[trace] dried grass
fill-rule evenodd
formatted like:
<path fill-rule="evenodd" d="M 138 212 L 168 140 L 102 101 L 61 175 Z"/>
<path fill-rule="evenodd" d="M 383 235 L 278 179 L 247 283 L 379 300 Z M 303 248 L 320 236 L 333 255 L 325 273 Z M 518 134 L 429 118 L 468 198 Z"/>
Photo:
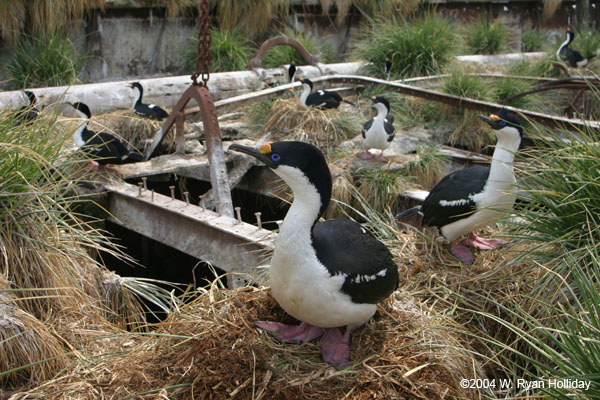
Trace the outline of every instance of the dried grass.
<path fill-rule="evenodd" d="M 337 373 L 328 365 L 322 362 L 317 341 L 301 345 L 285 345 L 254 328 L 253 322 L 257 320 L 290 321 L 266 289 L 244 288 L 235 291 L 212 289 L 159 325 L 154 335 L 131 338 L 129 348 L 123 353 L 99 361 L 76 375 L 64 376 L 29 393 L 39 396 L 53 392 L 56 399 L 96 399 L 95 388 L 101 388 L 105 398 L 124 398 L 155 399 L 159 392 L 168 398 L 197 399 L 209 398 L 298 399 L 346 398 L 350 399 L 393 398 L 436 399 L 457 397 L 477 398 L 476 393 L 459 388 L 460 376 L 470 376 L 477 364 L 460 349 L 460 343 L 444 323 L 429 317 L 404 293 L 399 292 L 381 306 L 373 320 L 353 333 L 351 348 L 351 366 Z M 123 345 L 123 337 L 116 337 L 114 341 Z"/>
<path fill-rule="evenodd" d="M 295 97 L 289 99 L 279 99 L 273 102 L 271 112 L 264 126 L 264 131 L 272 133 L 274 140 L 298 140 L 311 143 L 320 148 L 327 155 L 337 145 L 360 131 L 360 126 L 353 127 L 352 122 L 342 124 L 338 122 L 346 117 L 337 109 L 328 109 L 324 110 L 313 108 L 302 108 Z"/>

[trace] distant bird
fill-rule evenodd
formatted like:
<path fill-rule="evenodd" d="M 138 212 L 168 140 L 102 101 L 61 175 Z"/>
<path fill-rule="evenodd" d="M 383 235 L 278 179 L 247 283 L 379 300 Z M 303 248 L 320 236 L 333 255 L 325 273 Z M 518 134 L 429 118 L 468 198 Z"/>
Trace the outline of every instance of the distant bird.
<path fill-rule="evenodd" d="M 297 71 L 297 70 L 296 66 L 294 62 L 291 62 L 288 68 L 288 81 L 289 83 L 293 83 L 294 82 Z"/>
<path fill-rule="evenodd" d="M 322 354 L 324 361 L 338 369 L 345 367 L 349 360 L 350 332 L 367 321 L 376 312 L 376 304 L 388 297 L 397 287 L 399 282 L 398 269 L 389 250 L 366 229 L 356 222 L 345 219 L 335 219 L 318 222 L 330 202 L 332 181 L 327 162 L 319 149 L 308 143 L 291 141 L 287 142 L 264 143 L 257 149 L 232 143 L 229 149 L 248 154 L 263 162 L 291 187 L 294 198 L 280 228 L 270 266 L 270 282 L 273 295 L 279 304 L 288 314 L 301 321 L 301 325 L 287 325 L 282 323 L 261 321 L 256 323 L 258 327 L 271 332 L 282 341 L 288 343 L 304 343 L 321 336 Z"/>
<path fill-rule="evenodd" d="M 386 57 L 385 62 L 385 68 L 386 80 L 389 80 L 391 71 L 392 64 L 391 59 Z"/>
<path fill-rule="evenodd" d="M 512 207 L 516 198 L 514 186 L 516 182 L 513 170 L 513 160 L 522 138 L 521 122 L 517 116 L 504 108 L 497 113 L 488 117 L 481 115 L 477 116 L 488 123 L 496 134 L 497 142 L 490 167 L 480 165 L 455 171 L 444 177 L 431 191 L 422 205 L 402 212 L 397 217 L 402 219 L 419 211 L 423 216 L 423 225 L 439 227 L 440 232 L 450 243 L 450 252 L 465 264 L 471 265 L 474 260 L 473 253 L 465 246 L 453 242 L 461 236 L 468 233 L 468 237 L 465 241 L 466 245 L 481 249 L 492 249 L 505 242 L 498 240 L 481 238 L 474 233 L 475 230 L 487 226 L 506 214 Z"/>
<path fill-rule="evenodd" d="M 39 116 L 39 110 L 34 106 L 38 103 L 36 97 L 33 92 L 25 90 L 24 92 L 28 99 L 28 105 L 21 106 L 16 112 L 16 119 L 15 126 L 25 123 L 31 122 Z"/>
<path fill-rule="evenodd" d="M 365 150 L 361 157 L 363 159 L 369 159 L 374 156 L 368 151 L 371 148 L 381 149 L 381 153 L 378 157 L 380 161 L 385 161 L 383 154 L 384 150 L 389 147 L 395 135 L 395 129 L 393 126 L 394 117 L 389 113 L 390 109 L 390 105 L 386 98 L 373 96 L 371 99 L 378 113 L 375 117 L 369 120 L 364 124 L 361 132 L 364 140 Z"/>
<path fill-rule="evenodd" d="M 77 147 L 89 154 L 93 159 L 92 164 L 96 169 L 99 165 L 118 164 L 123 164 L 133 162 L 141 161 L 145 158 L 139 152 L 131 151 L 115 136 L 106 132 L 95 132 L 87 128 L 90 119 L 92 114 L 89 108 L 86 104 L 79 102 L 70 103 L 80 118 L 86 121 L 74 132 L 74 139 Z"/>
<path fill-rule="evenodd" d="M 575 34 L 570 27 L 567 30 L 567 38 L 565 42 L 563 42 L 557 51 L 557 58 L 560 62 L 561 58 L 561 53 L 565 52 L 564 53 L 564 58 L 568 63 L 572 67 L 582 67 L 588 64 L 589 60 L 596 56 L 595 55 L 585 58 L 579 51 L 572 49 L 568 47 L 574 38 Z"/>
<path fill-rule="evenodd" d="M 313 93 L 312 94 L 313 84 L 310 79 L 301 77 L 299 80 L 303 86 L 303 91 L 300 96 L 300 103 L 302 107 L 307 108 L 313 107 L 326 109 L 337 108 L 341 102 L 345 102 L 354 106 L 354 103 L 343 99 L 338 93 L 329 91 L 319 90 Z"/>
<path fill-rule="evenodd" d="M 136 88 L 139 92 L 137 99 L 133 102 L 133 112 L 138 115 L 146 118 L 155 119 L 161 121 L 168 118 L 168 113 L 160 107 L 153 104 L 146 104 L 142 103 L 143 93 L 143 88 L 139 82 L 131 82 L 128 86 L 133 89 Z"/>

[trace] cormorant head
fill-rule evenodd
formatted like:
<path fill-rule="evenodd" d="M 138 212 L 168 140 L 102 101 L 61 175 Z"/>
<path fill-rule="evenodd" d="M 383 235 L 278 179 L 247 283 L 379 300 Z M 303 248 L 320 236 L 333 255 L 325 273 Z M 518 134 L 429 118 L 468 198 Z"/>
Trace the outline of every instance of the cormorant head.
<path fill-rule="evenodd" d="M 307 78 L 302 77 L 298 79 L 303 85 L 307 85 L 309 86 L 311 91 L 313 90 L 313 84 L 311 80 Z"/>
<path fill-rule="evenodd" d="M 35 105 L 37 101 L 36 97 L 33 92 L 26 90 L 24 92 L 28 98 L 29 100 L 29 106 L 31 106 Z"/>
<path fill-rule="evenodd" d="M 134 88 L 138 88 L 141 92 L 142 88 L 142 87 L 140 83 L 136 81 L 137 82 L 130 82 L 128 85 L 129 87 L 133 89 Z"/>
<path fill-rule="evenodd" d="M 387 111 L 388 114 L 390 110 L 390 105 L 388 101 L 388 100 L 383 97 L 379 96 L 372 96 L 371 99 L 373 101 L 373 105 L 377 108 L 379 109 L 382 105 Z M 377 106 L 380 104 L 381 104 L 381 106 Z"/>
<path fill-rule="evenodd" d="M 320 215 L 324 212 L 329 202 L 331 194 L 332 180 L 328 165 L 322 152 L 312 144 L 296 141 L 284 141 L 280 142 L 265 142 L 256 149 L 238 144 L 232 144 L 229 149 L 241 152 L 250 155 L 263 162 L 288 184 L 293 191 L 295 197 L 301 194 L 313 186 L 321 197 Z"/>
<path fill-rule="evenodd" d="M 73 102 L 69 104 L 78 112 L 78 114 L 83 118 L 90 119 L 92 115 L 91 112 L 89 108 L 86 104 L 79 102 Z"/>
<path fill-rule="evenodd" d="M 478 115 L 478 117 L 488 123 L 498 136 L 499 133 L 513 135 L 517 138 L 522 138 L 522 132 L 523 132 L 521 120 L 512 112 L 504 108 L 495 114 L 491 114 L 489 117 L 482 115 Z"/>

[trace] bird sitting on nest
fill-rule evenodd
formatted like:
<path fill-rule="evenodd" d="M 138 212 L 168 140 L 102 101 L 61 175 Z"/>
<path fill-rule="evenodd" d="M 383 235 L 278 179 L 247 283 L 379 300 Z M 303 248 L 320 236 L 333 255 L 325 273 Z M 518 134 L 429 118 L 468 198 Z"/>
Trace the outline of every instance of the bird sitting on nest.
<path fill-rule="evenodd" d="M 305 108 L 313 107 L 327 109 L 338 108 L 342 101 L 352 105 L 356 104 L 342 98 L 338 93 L 329 91 L 319 90 L 313 93 L 313 82 L 307 78 L 300 77 L 299 80 L 302 84 L 303 90 L 300 96 L 300 105 Z"/>
<path fill-rule="evenodd" d="M 39 117 L 39 110 L 35 107 L 37 103 L 37 99 L 34 93 L 30 91 L 26 90 L 24 92 L 28 100 L 28 104 L 21 107 L 16 111 L 16 117 L 15 126 L 30 122 Z"/>
<path fill-rule="evenodd" d="M 417 212 L 423 214 L 423 225 L 437 227 L 444 238 L 450 242 L 450 252 L 458 259 L 469 266 L 474 262 L 474 256 L 468 246 L 480 249 L 493 249 L 505 242 L 501 240 L 480 238 L 473 231 L 489 225 L 507 213 L 512 207 L 516 199 L 515 186 L 516 181 L 513 170 L 513 160 L 522 138 L 522 128 L 520 119 L 510 111 L 504 109 L 488 117 L 481 115 L 477 116 L 488 123 L 496 134 L 497 142 L 490 167 L 480 165 L 455 171 L 444 177 L 430 192 L 422 205 L 402 212 L 397 217 L 401 220 Z M 468 236 L 464 241 L 465 245 L 455 244 L 455 240 L 468 232 Z"/>
<path fill-rule="evenodd" d="M 390 109 L 390 104 L 385 98 L 378 96 L 373 96 L 371 99 L 378 113 L 375 117 L 369 120 L 364 124 L 361 132 L 364 140 L 365 150 L 361 157 L 363 159 L 369 159 L 374 156 L 369 152 L 369 148 L 376 148 L 381 150 L 379 157 L 379 161 L 385 161 L 383 151 L 389 147 L 395 135 L 395 129 L 393 126 L 394 117 L 389 113 Z"/>
<path fill-rule="evenodd" d="M 566 41 L 562 43 L 558 50 L 556 54 L 559 61 L 561 60 L 561 54 L 564 53 L 563 57 L 567 61 L 570 66 L 574 68 L 578 68 L 586 66 L 588 63 L 595 55 L 585 58 L 579 51 L 569 48 L 569 44 L 574 40 L 575 34 L 573 30 L 569 27 L 567 30 L 567 37 Z"/>
<path fill-rule="evenodd" d="M 376 312 L 376 304 L 386 298 L 397 288 L 399 280 L 398 269 L 389 250 L 368 231 L 356 222 L 345 219 L 335 219 L 317 222 L 330 202 L 332 179 L 326 160 L 319 149 L 309 143 L 289 141 L 285 142 L 265 143 L 257 149 L 236 144 L 231 145 L 229 149 L 248 154 L 263 162 L 289 185 L 293 193 L 294 200 L 285 217 L 276 241 L 270 268 L 270 282 L 273 295 L 282 308 L 289 314 L 300 321 L 300 325 L 288 325 L 276 322 L 257 321 L 257 326 L 272 333 L 282 341 L 288 343 L 304 343 L 321 336 L 322 354 L 324 361 L 338 369 L 345 367 L 349 361 L 350 332 L 367 321 Z"/>
<path fill-rule="evenodd" d="M 165 110 L 160 107 L 153 104 L 146 104 L 142 103 L 143 93 L 143 89 L 142 85 L 138 82 L 131 82 L 128 86 L 133 89 L 137 89 L 139 92 L 137 99 L 134 101 L 132 110 L 136 114 L 142 117 L 153 119 L 161 121 L 168 118 L 168 114 Z"/>
<path fill-rule="evenodd" d="M 87 128 L 92 115 L 90 109 L 86 104 L 79 102 L 68 103 L 72 106 L 79 117 L 85 120 L 74 133 L 74 138 L 76 146 L 87 153 L 93 158 L 92 163 L 93 168 L 97 169 L 99 165 L 122 164 L 140 161 L 144 160 L 143 155 L 135 151 L 130 151 L 115 135 L 105 132 L 95 132 Z"/>

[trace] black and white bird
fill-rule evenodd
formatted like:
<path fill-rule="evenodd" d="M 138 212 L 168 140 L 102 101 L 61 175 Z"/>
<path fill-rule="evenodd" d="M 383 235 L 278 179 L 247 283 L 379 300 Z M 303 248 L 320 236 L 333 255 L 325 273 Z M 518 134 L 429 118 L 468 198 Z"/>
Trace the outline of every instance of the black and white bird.
<path fill-rule="evenodd" d="M 381 150 L 379 157 L 379 161 L 385 161 L 383 151 L 389 147 L 395 135 L 395 129 L 393 126 L 394 117 L 390 113 L 390 105 L 386 98 L 374 95 L 371 99 L 375 108 L 377 109 L 377 115 L 373 118 L 369 120 L 364 124 L 361 132 L 364 140 L 365 151 L 361 156 L 362 159 L 369 159 L 374 156 L 368 150 L 372 148 Z"/>
<path fill-rule="evenodd" d="M 15 126 L 30 122 L 37 118 L 39 115 L 39 111 L 36 107 L 37 99 L 34 93 L 30 91 L 26 90 L 24 92 L 28 100 L 28 104 L 21 107 L 16 111 L 15 120 Z"/>
<path fill-rule="evenodd" d="M 388 57 L 386 57 L 385 62 L 385 66 L 384 68 L 386 76 L 386 80 L 389 80 L 391 71 L 392 63 L 390 58 Z"/>
<path fill-rule="evenodd" d="M 398 269 L 389 250 L 367 230 L 357 223 L 346 219 L 336 219 L 317 222 L 329 204 L 332 187 L 332 178 L 326 161 L 321 151 L 311 144 L 291 141 L 285 142 L 265 143 L 256 149 L 236 144 L 231 145 L 230 149 L 248 154 L 263 162 L 291 187 L 294 199 L 280 228 L 270 266 L 270 282 L 273 295 L 282 308 L 289 314 L 300 321 L 301 325 L 287 325 L 276 322 L 257 322 L 257 326 L 272 333 L 281 340 L 288 343 L 302 343 L 321 337 L 323 360 L 339 369 L 348 364 L 350 332 L 367 321 L 376 312 L 376 304 L 386 298 L 397 288 L 399 280 Z"/>
<path fill-rule="evenodd" d="M 289 64 L 288 71 L 288 81 L 289 83 L 293 83 L 295 81 L 295 77 L 297 72 L 297 70 L 296 66 L 294 62 L 292 62 Z"/>
<path fill-rule="evenodd" d="M 129 87 L 133 89 L 138 89 L 139 93 L 137 98 L 133 104 L 133 112 L 138 115 L 146 118 L 155 119 L 161 121 L 168 118 L 168 114 L 165 110 L 160 107 L 153 104 L 146 104 L 142 103 L 143 93 L 143 89 L 142 85 L 138 82 L 129 82 Z"/>
<path fill-rule="evenodd" d="M 313 84 L 310 79 L 301 77 L 299 80 L 302 84 L 303 90 L 300 96 L 300 103 L 302 107 L 307 108 L 313 107 L 329 109 L 338 107 L 341 102 L 345 102 L 352 105 L 355 104 L 342 98 L 338 93 L 329 91 L 319 90 L 313 93 Z"/>
<path fill-rule="evenodd" d="M 494 249 L 505 241 L 481 238 L 473 232 L 490 224 L 507 213 L 512 207 L 516 198 L 514 186 L 516 182 L 513 170 L 513 160 L 522 138 L 521 122 L 517 116 L 505 108 L 488 117 L 481 115 L 477 116 L 487 122 L 495 132 L 497 140 L 490 167 L 480 165 L 455 171 L 444 177 L 431 191 L 422 205 L 402 212 L 397 216 L 401 219 L 420 211 L 423 216 L 423 225 L 437 227 L 444 238 L 450 242 L 450 250 L 453 255 L 466 264 L 471 265 L 475 259 L 469 247 L 454 242 L 463 235 L 469 233 L 464 242 L 467 246 L 482 249 Z"/>
<path fill-rule="evenodd" d="M 570 27 L 567 30 L 567 38 L 565 42 L 563 42 L 557 51 L 557 58 L 559 61 L 563 58 L 567 61 L 570 66 L 575 68 L 584 66 L 588 64 L 589 60 L 596 56 L 594 55 L 587 58 L 582 55 L 579 51 L 569 48 L 569 44 L 574 40 L 575 34 Z M 562 53 L 565 53 L 561 56 L 561 55 Z"/>
<path fill-rule="evenodd" d="M 91 112 L 89 108 L 86 104 L 80 102 L 68 103 L 72 106 L 79 117 L 85 120 L 74 133 L 74 138 L 76 146 L 87 153 L 93 158 L 92 164 L 96 169 L 98 165 L 119 164 L 141 161 L 144 159 L 143 155 L 135 151 L 131 151 L 115 136 L 106 132 L 95 132 L 87 128 L 88 123 L 91 118 Z"/>

